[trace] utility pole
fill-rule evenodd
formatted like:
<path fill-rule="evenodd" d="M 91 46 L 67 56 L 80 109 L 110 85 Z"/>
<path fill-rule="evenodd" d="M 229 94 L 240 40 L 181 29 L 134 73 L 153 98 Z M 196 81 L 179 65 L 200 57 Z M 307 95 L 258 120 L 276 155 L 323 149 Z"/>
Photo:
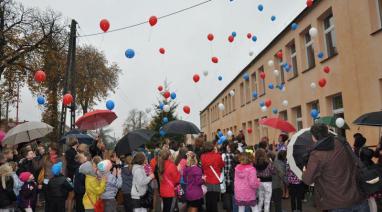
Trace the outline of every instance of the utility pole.
<path fill-rule="evenodd" d="M 69 46 L 67 58 L 67 67 L 65 75 L 64 87 L 63 92 L 63 96 L 68 93 L 69 93 L 73 96 L 73 100 L 70 106 L 69 107 L 65 105 L 62 103 L 61 117 L 60 122 L 60 126 L 59 137 L 61 137 L 65 133 L 66 119 L 67 108 L 69 108 L 71 113 L 70 129 L 74 129 L 75 127 L 75 117 L 76 103 L 75 105 L 76 94 L 75 90 L 76 90 L 75 80 L 76 76 L 75 71 L 75 67 L 76 45 L 76 28 L 77 22 L 74 20 L 72 20 L 70 30 Z"/>
<path fill-rule="evenodd" d="M 19 123 L 19 109 L 20 93 L 20 86 L 19 81 L 18 79 L 17 90 L 17 95 L 16 110 L 16 125 L 20 124 Z"/>

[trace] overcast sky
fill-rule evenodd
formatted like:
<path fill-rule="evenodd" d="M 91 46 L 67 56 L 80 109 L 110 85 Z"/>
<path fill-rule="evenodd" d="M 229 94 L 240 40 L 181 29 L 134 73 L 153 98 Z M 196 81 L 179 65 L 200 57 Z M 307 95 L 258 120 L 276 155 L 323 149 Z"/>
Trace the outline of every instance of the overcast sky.
<path fill-rule="evenodd" d="M 171 84 L 170 90 L 177 92 L 177 100 L 179 104 L 178 115 L 183 119 L 191 121 L 199 125 L 199 113 L 269 42 L 305 8 L 305 0 L 214 0 L 206 4 L 167 18 L 159 20 L 156 26 L 150 28 L 148 24 L 112 33 L 78 39 L 79 44 L 92 44 L 104 52 L 110 62 L 116 62 L 122 70 L 119 80 L 119 85 L 114 94 L 110 94 L 108 98 L 115 101 L 116 106 L 114 110 L 119 117 L 110 127 L 114 129 L 115 135 L 120 138 L 122 131 L 122 125 L 127 116 L 128 111 L 134 108 L 142 109 L 151 108 L 158 98 L 157 88 L 166 78 Z M 152 15 L 162 16 L 198 3 L 204 0 L 142 0 L 138 1 L 128 0 L 20 0 L 24 5 L 38 7 L 42 9 L 49 8 L 61 13 L 68 21 L 73 18 L 79 23 L 79 34 L 83 35 L 100 32 L 99 23 L 104 17 L 110 21 L 110 30 L 145 21 Z M 35 98 L 30 95 L 27 88 L 24 88 L 21 95 L 20 120 L 40 120 L 42 110 L 37 105 Z M 132 59 L 127 59 L 123 53 L 129 48 L 135 49 L 136 56 Z M 233 43 L 228 43 L 228 37 L 234 30 L 237 34 Z M 245 37 L 248 32 L 257 36 L 258 40 L 254 42 Z M 191 115 L 184 114 L 182 110 L 184 105 L 191 106 Z M 191 78 L 197 73 L 202 77 L 196 85 Z M 213 33 L 216 37 L 212 43 L 207 40 L 207 33 Z M 218 64 L 211 64 L 211 56 L 216 56 L 220 59 Z M 158 51 L 160 47 L 166 48 L 166 55 L 161 55 Z M 105 109 L 105 102 L 100 102 L 96 108 Z M 255 49 L 255 54 L 251 58 L 248 53 L 251 48 Z M 264 10 L 260 13 L 257 8 L 260 3 L 264 6 Z M 203 77 L 203 70 L 208 70 L 209 76 Z M 271 21 L 271 15 L 276 15 L 276 21 Z M 223 77 L 222 81 L 217 80 L 219 75 Z"/>

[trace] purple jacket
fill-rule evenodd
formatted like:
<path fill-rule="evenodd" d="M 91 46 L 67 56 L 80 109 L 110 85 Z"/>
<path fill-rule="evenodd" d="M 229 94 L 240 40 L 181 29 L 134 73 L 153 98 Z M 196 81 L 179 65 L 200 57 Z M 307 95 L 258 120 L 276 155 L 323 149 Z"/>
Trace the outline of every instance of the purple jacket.
<path fill-rule="evenodd" d="M 203 191 L 201 185 L 203 184 L 202 175 L 202 170 L 200 167 L 196 166 L 189 167 L 187 166 L 184 170 L 183 175 L 184 181 L 186 185 L 185 196 L 186 200 L 191 201 L 197 200 L 203 198 Z"/>

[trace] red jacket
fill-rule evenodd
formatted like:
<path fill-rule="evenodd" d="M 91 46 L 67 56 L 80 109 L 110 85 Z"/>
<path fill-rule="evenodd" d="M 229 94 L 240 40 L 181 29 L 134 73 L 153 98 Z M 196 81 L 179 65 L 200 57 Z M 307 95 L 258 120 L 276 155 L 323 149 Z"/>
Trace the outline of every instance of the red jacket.
<path fill-rule="evenodd" d="M 164 172 L 161 178 L 160 185 L 160 196 L 165 198 L 176 197 L 175 192 L 174 190 L 176 185 L 178 185 L 180 181 L 180 174 L 176 166 L 173 161 L 167 160 L 166 159 L 164 168 Z"/>
<path fill-rule="evenodd" d="M 209 152 L 201 155 L 201 160 L 203 172 L 206 177 L 206 183 L 209 184 L 220 184 L 220 180 L 218 179 L 217 178 L 211 169 L 210 166 L 214 167 L 213 168 L 219 176 L 220 176 L 222 168 L 224 167 L 224 163 L 220 154 L 218 153 L 213 152 Z"/>

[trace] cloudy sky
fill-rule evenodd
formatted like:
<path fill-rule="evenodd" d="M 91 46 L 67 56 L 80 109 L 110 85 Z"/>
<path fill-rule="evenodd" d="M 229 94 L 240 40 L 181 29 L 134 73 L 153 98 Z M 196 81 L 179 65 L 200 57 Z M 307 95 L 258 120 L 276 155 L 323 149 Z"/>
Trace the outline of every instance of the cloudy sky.
<path fill-rule="evenodd" d="M 122 130 L 122 125 L 127 116 L 128 111 L 134 108 L 142 109 L 151 108 L 158 98 L 157 88 L 166 79 L 171 83 L 170 90 L 176 92 L 179 105 L 178 114 L 181 118 L 199 124 L 199 113 L 266 45 L 304 9 L 306 0 L 212 0 L 206 4 L 178 14 L 159 20 L 156 26 L 151 27 L 147 24 L 116 32 L 89 37 L 79 37 L 77 43 L 94 45 L 105 53 L 109 61 L 118 63 L 123 72 L 119 80 L 119 85 L 114 94 L 110 94 L 108 98 L 115 101 L 118 118 L 110 127 L 114 129 L 116 137 L 120 137 Z M 106 18 L 110 23 L 110 30 L 146 21 L 152 15 L 161 16 L 171 13 L 204 1 L 205 0 L 142 0 L 138 1 L 128 0 L 18 0 L 25 5 L 43 9 L 50 8 L 62 14 L 67 20 L 74 19 L 79 23 L 78 31 L 80 35 L 90 34 L 100 32 L 99 23 L 101 19 Z M 35 98 L 30 95 L 27 88 L 24 88 L 21 95 L 20 120 L 40 120 L 42 110 L 37 105 Z M 127 59 L 123 53 L 129 48 L 134 49 L 136 54 L 133 59 Z M 183 105 L 191 106 L 191 115 L 184 114 L 182 110 Z M 228 43 L 228 37 L 234 30 L 237 34 L 233 43 Z M 257 36 L 258 40 L 254 42 L 245 37 L 249 32 Z M 194 74 L 198 74 L 202 77 L 196 85 L 192 79 Z M 212 33 L 216 36 L 212 43 L 207 40 L 207 33 Z M 211 56 L 216 56 L 220 59 L 218 64 L 211 63 Z M 160 47 L 166 48 L 166 55 L 161 55 L 158 51 Z M 105 102 L 100 102 L 96 108 L 105 108 Z M 260 3 L 265 8 L 261 13 L 257 8 Z M 248 55 L 250 49 L 254 49 L 255 53 L 252 57 Z M 208 77 L 203 76 L 204 69 L 208 71 Z M 271 15 L 276 16 L 276 21 L 271 21 Z M 219 75 L 223 77 L 222 81 L 217 80 Z"/>

